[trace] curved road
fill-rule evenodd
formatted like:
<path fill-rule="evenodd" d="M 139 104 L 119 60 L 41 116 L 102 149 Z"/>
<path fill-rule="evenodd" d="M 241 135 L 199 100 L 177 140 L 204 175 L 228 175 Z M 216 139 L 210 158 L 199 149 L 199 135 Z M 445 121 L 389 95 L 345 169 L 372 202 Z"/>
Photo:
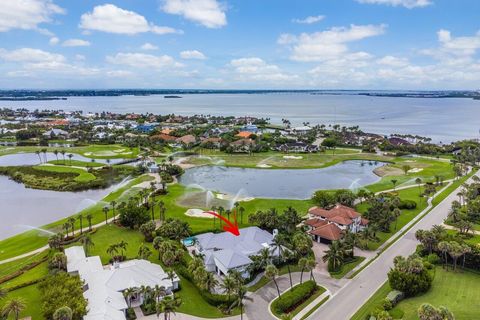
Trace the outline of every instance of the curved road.
<path fill-rule="evenodd" d="M 415 232 L 420 229 L 429 229 L 434 225 L 440 225 L 447 218 L 452 202 L 457 199 L 456 194 L 463 188 L 460 186 L 448 196 L 407 232 L 393 244 L 388 248 L 375 260 L 367 267 L 337 292 L 323 305 L 311 315 L 308 319 L 325 319 L 348 320 L 359 310 L 387 279 L 387 274 L 393 265 L 393 258 L 399 255 L 407 256 L 414 252 L 418 243 L 415 238 Z M 475 175 L 479 176 L 479 171 Z M 472 182 L 470 178 L 467 182 Z"/>

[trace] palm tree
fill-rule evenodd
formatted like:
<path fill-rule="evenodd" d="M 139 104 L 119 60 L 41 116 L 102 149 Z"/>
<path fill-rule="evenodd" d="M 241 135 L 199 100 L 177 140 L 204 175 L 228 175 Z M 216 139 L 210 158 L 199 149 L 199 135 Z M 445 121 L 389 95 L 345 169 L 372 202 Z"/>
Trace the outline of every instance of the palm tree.
<path fill-rule="evenodd" d="M 166 211 L 166 207 L 164 202 L 163 201 L 159 201 L 158 203 L 159 211 L 159 218 L 162 223 L 166 220 L 166 216 L 165 215 Z"/>
<path fill-rule="evenodd" d="M 314 280 L 312 281 L 316 282 L 313 274 L 313 270 L 314 270 L 317 264 L 315 260 L 315 258 L 308 258 L 306 262 L 306 268 L 305 268 L 308 273 L 309 270 L 310 274 L 310 280 Z"/>
<path fill-rule="evenodd" d="M 325 255 L 322 258 L 322 260 L 332 266 L 333 271 L 338 270 L 338 269 L 342 264 L 344 260 L 344 255 L 345 255 L 342 247 L 339 241 L 333 241 L 329 246 L 329 250 L 325 251 Z"/>
<path fill-rule="evenodd" d="M 398 216 L 399 218 L 401 214 L 401 210 L 399 208 L 395 208 L 392 212 L 392 215 L 395 221 L 395 230 L 397 230 L 397 228 Z"/>
<path fill-rule="evenodd" d="M 462 266 L 463 270 L 465 267 L 466 254 L 471 253 L 472 250 L 468 245 L 464 244 L 462 246 L 463 259 Z"/>
<path fill-rule="evenodd" d="M 123 257 L 125 256 L 125 252 L 128 245 L 128 243 L 123 240 L 121 241 L 117 244 L 118 247 L 121 251 L 122 258 Z"/>
<path fill-rule="evenodd" d="M 221 287 L 224 291 L 224 292 L 227 296 L 227 301 L 230 301 L 231 294 L 234 293 L 237 287 L 237 282 L 233 275 L 229 274 L 228 275 L 224 277 L 223 282 L 221 285 Z"/>
<path fill-rule="evenodd" d="M 111 244 L 107 249 L 107 254 L 109 254 L 112 258 L 113 261 L 115 261 L 115 257 L 118 252 L 118 244 Z"/>
<path fill-rule="evenodd" d="M 2 309 L 2 314 L 1 312 L 2 317 L 8 318 L 11 315 L 13 315 L 15 320 L 18 320 L 19 318 L 20 313 L 26 308 L 25 301 L 21 298 L 14 298 L 6 302 Z"/>
<path fill-rule="evenodd" d="M 415 182 L 418 186 L 419 191 L 419 195 L 421 195 L 421 189 L 422 179 L 418 177 L 418 178 L 415 179 Z"/>
<path fill-rule="evenodd" d="M 65 222 L 62 226 L 65 231 L 66 236 L 68 237 L 70 228 L 70 224 L 69 222 Z"/>
<path fill-rule="evenodd" d="M 155 219 L 154 210 L 155 206 L 157 203 L 155 199 L 153 197 L 150 202 L 151 214 L 151 218 L 153 222 Z"/>
<path fill-rule="evenodd" d="M 106 205 L 105 207 L 102 208 L 104 209 L 102 209 L 105 216 L 105 224 L 108 224 L 108 215 L 109 209 Z"/>
<path fill-rule="evenodd" d="M 146 243 L 142 243 L 139 248 L 138 253 L 138 257 L 141 259 L 146 260 L 150 257 L 152 253 L 150 249 L 144 244 Z"/>
<path fill-rule="evenodd" d="M 0 300 L 4 298 L 5 296 L 6 298 L 7 293 L 8 293 L 6 289 L 0 288 Z"/>
<path fill-rule="evenodd" d="M 128 307 L 131 308 L 131 300 L 132 296 L 135 292 L 136 291 L 132 288 L 129 288 L 125 290 L 124 289 L 123 294 L 127 302 Z"/>
<path fill-rule="evenodd" d="M 304 257 L 303 257 L 298 260 L 298 266 L 301 270 L 300 284 L 301 283 L 303 283 L 303 274 L 306 268 L 308 259 Z"/>
<path fill-rule="evenodd" d="M 58 152 L 59 154 L 58 150 L 54 150 L 53 152 L 56 158 L 56 159 L 58 163 Z"/>
<path fill-rule="evenodd" d="M 244 301 L 246 300 L 253 301 L 253 299 L 252 298 L 247 296 L 247 294 L 248 290 L 247 290 L 246 286 L 241 285 L 236 291 L 235 294 L 235 299 L 228 309 L 229 312 L 236 307 L 240 307 L 240 319 L 243 320 L 244 306 Z"/>
<path fill-rule="evenodd" d="M 175 315 L 176 310 L 179 308 L 182 302 L 180 298 L 167 296 L 159 302 L 158 302 L 156 306 L 157 314 L 157 318 L 162 312 L 164 315 L 164 320 L 170 320 L 170 314 L 172 313 Z"/>
<path fill-rule="evenodd" d="M 243 224 L 243 215 L 245 211 L 245 208 L 244 207 L 240 207 L 239 209 L 240 217 L 240 223 Z"/>
<path fill-rule="evenodd" d="M 288 246 L 287 245 L 287 241 L 285 237 L 286 236 L 278 235 L 272 240 L 272 245 L 274 252 L 278 251 L 278 255 L 279 261 L 281 264 L 287 257 L 290 258 L 290 251 L 288 250 L 284 250 L 284 247 Z M 290 287 L 292 288 L 293 287 L 293 283 L 291 274 L 290 265 L 291 264 L 287 263 L 287 268 L 289 275 Z"/>
<path fill-rule="evenodd" d="M 453 261 L 453 270 L 456 271 L 457 263 L 459 257 L 463 255 L 463 249 L 461 245 L 455 241 L 450 241 L 449 244 L 448 252 L 451 257 L 452 257 Z"/>
<path fill-rule="evenodd" d="M 443 256 L 443 265 L 444 269 L 446 266 L 448 270 L 448 258 L 447 253 L 449 250 L 449 243 L 445 241 L 441 241 L 437 246 L 440 251 L 442 252 Z"/>
<path fill-rule="evenodd" d="M 166 288 L 163 286 L 156 285 L 153 290 L 155 301 L 158 302 L 164 298 L 167 294 Z"/>
<path fill-rule="evenodd" d="M 87 214 L 86 216 L 87 222 L 88 220 L 89 229 L 90 233 L 92 230 L 92 221 L 93 217 L 92 214 Z"/>
<path fill-rule="evenodd" d="M 76 236 L 75 235 L 75 224 L 76 220 L 75 217 L 70 217 L 68 220 L 68 221 L 70 224 L 72 233 L 72 237 Z"/>
<path fill-rule="evenodd" d="M 39 157 L 40 163 L 41 164 L 42 163 L 42 159 L 40 155 L 40 151 L 38 150 L 36 151 L 35 152 L 38 157 Z"/>
<path fill-rule="evenodd" d="M 267 266 L 265 270 L 265 277 L 268 279 L 273 280 L 277 290 L 278 296 L 280 299 L 280 292 L 276 278 L 278 275 L 278 269 L 272 264 L 271 264 Z"/>
<path fill-rule="evenodd" d="M 53 320 L 72 320 L 73 314 L 72 309 L 69 307 L 67 305 L 56 310 L 53 315 Z"/>
<path fill-rule="evenodd" d="M 205 289 L 209 292 L 212 292 L 219 283 L 217 279 L 215 277 L 213 273 L 209 272 L 208 271 L 204 279 L 204 285 Z"/>
<path fill-rule="evenodd" d="M 393 188 L 395 192 L 396 190 L 396 185 L 398 181 L 397 179 L 392 179 L 391 182 L 393 184 Z"/>
<path fill-rule="evenodd" d="M 80 229 L 80 234 L 83 234 L 83 215 L 81 214 L 80 213 L 77 217 L 78 221 L 79 219 Z"/>
<path fill-rule="evenodd" d="M 44 148 L 42 149 L 41 150 L 42 154 L 43 152 L 44 158 L 44 162 L 47 163 L 47 150 L 48 149 Z"/>
<path fill-rule="evenodd" d="M 60 153 L 62 154 L 63 160 L 63 164 L 65 164 L 65 157 L 66 151 L 65 150 L 61 150 Z"/>
<path fill-rule="evenodd" d="M 68 154 L 67 156 L 69 159 L 70 165 L 72 165 L 72 162 L 73 154 Z"/>
<path fill-rule="evenodd" d="M 86 235 L 80 239 L 80 243 L 83 245 L 85 252 L 86 256 L 88 256 L 91 248 L 94 247 L 94 244 L 89 235 Z"/>
<path fill-rule="evenodd" d="M 110 206 L 112 207 L 113 221 L 114 225 L 115 223 L 116 216 L 115 212 L 115 209 L 117 204 L 118 203 L 114 200 L 110 202 Z"/>

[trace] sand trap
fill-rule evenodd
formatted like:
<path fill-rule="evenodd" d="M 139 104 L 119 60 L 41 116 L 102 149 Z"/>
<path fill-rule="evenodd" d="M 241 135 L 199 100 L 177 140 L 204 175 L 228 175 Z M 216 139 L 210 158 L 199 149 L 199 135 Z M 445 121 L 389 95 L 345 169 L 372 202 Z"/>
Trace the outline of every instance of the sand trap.
<path fill-rule="evenodd" d="M 232 200 L 234 196 L 228 194 L 218 193 L 217 195 L 216 193 L 216 198 L 222 200 Z M 239 196 L 236 200 L 240 202 L 246 202 L 254 200 L 256 198 L 252 197 L 245 196 L 243 197 Z"/>
<path fill-rule="evenodd" d="M 422 169 L 424 168 L 414 168 L 410 170 L 408 170 L 408 173 L 418 173 L 424 170 Z"/>
<path fill-rule="evenodd" d="M 201 218 L 213 218 L 214 216 L 205 212 L 204 210 L 198 209 L 190 209 L 185 212 L 185 215 L 192 217 Z"/>
<path fill-rule="evenodd" d="M 273 166 L 266 164 L 258 164 L 257 167 L 262 168 L 270 168 Z"/>
<path fill-rule="evenodd" d="M 299 160 L 304 158 L 301 156 L 283 156 L 284 159 L 288 159 Z"/>

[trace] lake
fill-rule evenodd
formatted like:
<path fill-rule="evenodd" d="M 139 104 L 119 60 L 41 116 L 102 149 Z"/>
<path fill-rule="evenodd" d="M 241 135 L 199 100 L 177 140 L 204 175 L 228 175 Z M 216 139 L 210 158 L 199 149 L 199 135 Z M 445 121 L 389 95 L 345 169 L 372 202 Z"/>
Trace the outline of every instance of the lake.
<path fill-rule="evenodd" d="M 461 139 L 477 138 L 479 134 L 480 101 L 466 98 L 420 98 L 374 97 L 354 95 L 313 95 L 306 93 L 271 93 L 267 94 L 198 94 L 182 95 L 183 99 L 165 99 L 163 95 L 143 96 L 95 97 L 70 97 L 66 100 L 42 101 L 0 101 L 0 107 L 36 109 L 47 109 L 80 110 L 88 112 L 97 112 L 106 111 L 122 113 L 130 112 L 145 113 L 193 115 L 197 114 L 216 115 L 251 116 L 269 118 L 275 123 L 281 124 L 281 118 L 291 119 L 293 125 L 301 125 L 304 121 L 313 124 L 338 124 L 348 126 L 359 125 L 362 130 L 381 134 L 390 134 L 394 133 L 413 134 L 430 137 L 436 142 L 449 142 Z"/>
<path fill-rule="evenodd" d="M 11 154 L 0 156 L 0 166 L 13 166 L 36 165 L 41 164 L 39 156 L 41 157 L 43 163 L 46 156 L 46 158 L 47 161 L 57 160 L 57 156 L 53 153 L 47 152 L 45 156 L 43 153 L 38 154 L 34 153 L 21 153 Z M 91 162 L 93 160 L 91 159 L 77 154 L 73 154 L 72 160 L 75 160 L 87 162 Z M 125 159 L 113 159 L 109 161 L 112 164 L 119 163 Z M 95 159 L 95 162 L 100 163 L 106 164 L 108 160 L 104 159 Z M 68 156 L 67 158 L 68 151 L 65 157 L 65 162 L 68 166 L 69 160 Z M 62 154 L 58 154 L 58 160 L 64 160 Z"/>
<path fill-rule="evenodd" d="M 0 176 L 0 219 L 2 222 L 0 225 L 0 240 L 21 233 L 34 227 L 38 227 L 59 220 L 76 213 L 90 206 L 95 204 L 111 192 L 122 185 L 123 183 L 104 189 L 79 192 L 59 192 L 26 188 L 23 184 L 17 183 L 4 176 Z"/>
<path fill-rule="evenodd" d="M 206 189 L 235 195 L 241 190 L 242 196 L 246 196 L 258 198 L 299 199 L 309 199 L 315 191 L 321 189 L 354 189 L 377 182 L 381 179 L 372 171 L 385 163 L 353 160 L 355 161 L 346 161 L 326 168 L 314 169 L 262 169 L 213 166 L 202 166 L 186 170 L 185 174 L 181 176 L 179 182 L 184 185 L 199 185 Z"/>

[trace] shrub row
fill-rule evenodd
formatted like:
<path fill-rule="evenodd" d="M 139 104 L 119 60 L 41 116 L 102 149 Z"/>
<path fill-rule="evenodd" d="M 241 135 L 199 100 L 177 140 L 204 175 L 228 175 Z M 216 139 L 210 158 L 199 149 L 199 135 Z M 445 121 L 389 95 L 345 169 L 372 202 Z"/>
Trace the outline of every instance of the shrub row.
<path fill-rule="evenodd" d="M 272 307 L 278 314 L 284 313 L 288 313 L 294 310 L 298 306 L 314 294 L 318 289 L 318 285 L 312 280 L 310 280 L 305 282 L 294 287 L 290 290 L 284 293 L 278 298 L 273 302 Z"/>
<path fill-rule="evenodd" d="M 399 205 L 399 209 L 413 210 L 414 209 L 417 207 L 417 203 L 415 201 L 406 199 L 407 200 L 401 200 Z"/>
<path fill-rule="evenodd" d="M 48 257 L 46 256 L 41 259 L 37 261 L 32 262 L 11 274 L 5 276 L 1 278 L 0 279 L 0 284 L 7 282 L 17 277 L 34 268 L 44 262 L 47 261 Z"/>

